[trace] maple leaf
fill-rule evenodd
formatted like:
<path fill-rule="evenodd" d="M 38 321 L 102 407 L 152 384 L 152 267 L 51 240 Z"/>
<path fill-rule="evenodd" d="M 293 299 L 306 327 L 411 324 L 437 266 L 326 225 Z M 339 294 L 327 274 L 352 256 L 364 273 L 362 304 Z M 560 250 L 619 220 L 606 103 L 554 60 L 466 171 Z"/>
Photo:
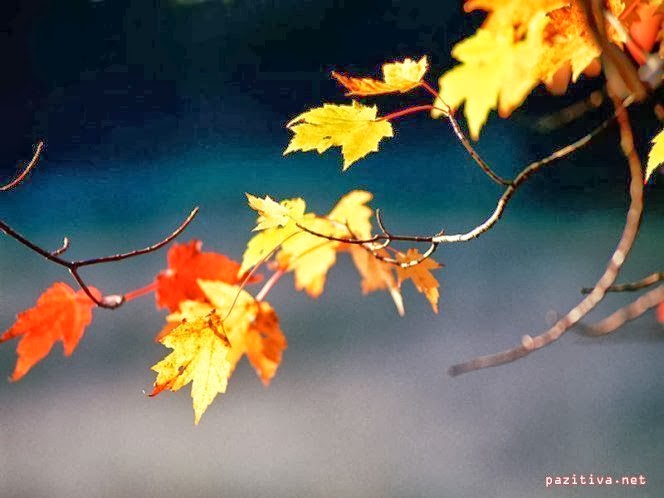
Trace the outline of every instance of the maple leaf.
<path fill-rule="evenodd" d="M 422 80 L 428 69 L 428 64 L 425 55 L 417 62 L 407 58 L 402 62 L 387 63 L 383 65 L 383 81 L 370 78 L 365 78 L 349 77 L 333 71 L 332 76 L 343 86 L 350 91 L 345 95 L 367 96 L 398 92 L 405 93 L 420 86 Z"/>
<path fill-rule="evenodd" d="M 180 379 L 192 354 L 203 355 L 210 346 L 216 349 L 210 352 L 218 357 L 215 361 L 197 365 L 199 378 L 204 379 L 206 372 L 213 376 L 214 384 L 210 390 L 199 389 L 200 397 L 196 398 L 192 387 L 192 394 L 197 421 L 216 395 L 225 391 L 227 383 L 241 357 L 245 355 L 266 387 L 274 376 L 281 361 L 283 351 L 288 345 L 279 325 L 277 315 L 269 303 L 256 301 L 254 297 L 237 286 L 218 281 L 198 280 L 199 285 L 206 297 L 206 302 L 194 301 L 182 301 L 178 311 L 167 316 L 167 325 L 157 337 L 159 342 L 174 349 L 172 344 L 182 343 L 179 355 L 172 356 L 177 350 L 152 368 L 159 373 L 152 396 L 166 389 L 176 391 L 194 378 Z M 206 337 L 200 338 L 200 328 L 208 328 L 217 334 L 220 341 L 215 341 L 207 331 Z M 176 333 L 175 343 L 168 337 Z"/>
<path fill-rule="evenodd" d="M 439 269 L 441 265 L 431 258 L 428 258 L 423 261 L 413 266 L 404 268 L 397 265 L 397 272 L 399 280 L 399 285 L 407 279 L 411 279 L 417 290 L 424 295 L 430 303 L 434 312 L 438 314 L 438 308 L 439 292 L 438 290 L 439 284 L 436 278 L 431 274 L 431 270 Z M 406 254 L 401 253 L 397 255 L 397 259 L 400 263 L 404 263 L 419 260 L 422 256 L 417 249 L 409 249 Z"/>
<path fill-rule="evenodd" d="M 65 283 L 57 282 L 42 293 L 34 307 L 18 314 L 17 319 L 13 326 L 0 336 L 0 343 L 16 337 L 21 337 L 17 347 L 18 359 L 11 380 L 18 381 L 37 363 L 48 355 L 54 343 L 58 341 L 62 342 L 65 356 L 70 356 L 78 344 L 87 326 L 92 322 L 92 309 L 96 304 L 81 290 L 75 291 Z M 95 297 L 101 300 L 101 294 L 96 288 L 88 287 Z"/>
<path fill-rule="evenodd" d="M 379 290 L 387 290 L 390 294 L 395 304 L 397 311 L 400 316 L 404 316 L 405 312 L 402 295 L 394 275 L 395 270 L 395 266 L 377 259 L 372 253 L 357 245 L 352 245 L 349 250 L 353 261 L 362 279 L 361 284 L 362 293 L 365 294 Z M 386 250 L 378 251 L 379 256 L 387 256 Z"/>
<path fill-rule="evenodd" d="M 649 153 L 645 177 L 645 182 L 647 182 L 652 175 L 664 162 L 664 130 L 662 130 L 652 139 L 652 147 Z"/>
<path fill-rule="evenodd" d="M 277 203 L 267 196 L 263 199 L 247 194 L 250 207 L 260 213 L 254 230 L 260 232 L 250 239 L 244 252 L 241 266 L 239 270 L 240 275 L 244 273 L 264 259 L 268 258 L 281 244 L 300 231 L 296 224 L 304 217 L 306 206 L 305 200 L 298 198 L 289 199 Z"/>
<path fill-rule="evenodd" d="M 250 207 L 259 213 L 256 227 L 252 230 L 258 231 L 270 228 L 283 227 L 293 220 L 297 220 L 303 216 L 305 208 L 304 200 L 298 199 L 277 203 L 268 196 L 262 199 L 247 193 L 246 195 L 249 202 Z"/>
<path fill-rule="evenodd" d="M 548 20 L 542 12 L 530 19 L 526 36 L 516 41 L 512 31 L 494 31 L 481 28 L 472 36 L 455 45 L 451 54 L 461 63 L 443 74 L 439 79 L 440 97 L 435 101 L 434 107 L 456 109 L 465 102 L 464 110 L 471 137 L 476 141 L 479 137 L 479 133 L 491 110 L 497 107 L 501 116 L 506 117 L 523 102 L 526 97 L 539 82 L 540 78 L 539 72 L 533 62 L 538 60 L 542 50 L 541 33 Z M 443 115 L 442 111 L 434 109 L 431 116 L 436 117 Z"/>
<path fill-rule="evenodd" d="M 154 396 L 166 389 L 177 391 L 191 382 L 192 386 L 191 394 L 195 416 L 195 424 L 198 424 L 202 415 L 217 395 L 226 391 L 228 379 L 231 371 L 231 366 L 227 359 L 230 343 L 223 330 L 220 318 L 213 311 L 192 321 L 183 320 L 181 324 L 161 339 L 163 345 L 174 351 L 151 368 L 157 373 L 154 389 L 150 396 Z"/>
<path fill-rule="evenodd" d="M 217 280 L 233 284 L 242 281 L 242 274 L 239 270 L 241 265 L 222 254 L 211 252 L 201 252 L 202 242 L 198 240 L 193 240 L 185 244 L 175 243 L 169 250 L 167 257 L 168 269 L 162 271 L 157 275 L 155 295 L 157 306 L 167 308 L 171 311 L 177 310 L 180 302 L 186 300 L 201 300 L 206 298 L 196 282 L 198 278 Z M 255 277 L 252 282 L 259 281 Z"/>
<path fill-rule="evenodd" d="M 394 136 L 391 122 L 377 118 L 377 108 L 365 106 L 354 100 L 351 105 L 343 105 L 325 104 L 321 107 L 312 109 L 301 114 L 286 125 L 294 134 L 283 155 L 296 151 L 305 151 L 317 150 L 320 155 L 333 146 L 340 146 L 344 160 L 343 169 L 344 171 L 355 162 L 370 153 L 378 150 L 378 144 L 381 139 Z"/>
<path fill-rule="evenodd" d="M 476 10 L 482 10 L 490 12 L 482 26 L 483 28 L 498 31 L 502 31 L 514 27 L 519 32 L 526 29 L 532 18 L 541 13 L 547 13 L 553 10 L 570 5 L 570 0 L 530 0 L 526 3 L 521 0 L 466 0 L 464 7 L 465 12 L 470 12 Z"/>
<path fill-rule="evenodd" d="M 273 308 L 266 302 L 259 302 L 256 316 L 249 326 L 245 336 L 246 355 L 265 386 L 269 384 L 281 362 L 283 350 L 287 347 L 287 342 L 279 326 L 278 318 Z"/>
<path fill-rule="evenodd" d="M 481 9 L 489 12 L 489 16 L 475 34 L 457 44 L 451 54 L 462 63 L 444 73 L 439 80 L 441 98 L 436 100 L 432 114 L 434 118 L 447 114 L 445 108 L 457 109 L 462 103 L 472 138 L 477 140 L 491 110 L 497 108 L 500 117 L 508 117 L 525 99 L 535 86 L 543 82 L 554 93 L 564 93 L 570 80 L 576 81 L 582 73 L 597 75 L 600 67 L 598 61 L 601 51 L 594 38 L 578 0 L 534 0 L 528 3 L 517 0 L 468 0 L 464 7 L 466 11 Z M 605 0 L 605 5 L 614 16 L 618 17 L 624 8 L 623 0 Z M 620 46 L 622 41 L 618 32 L 607 23 L 607 38 Z"/>
<path fill-rule="evenodd" d="M 663 302 L 658 305 L 656 312 L 656 317 L 659 322 L 659 323 L 664 324 L 664 302 Z"/>
<path fill-rule="evenodd" d="M 305 202 L 301 199 L 290 199 L 277 203 L 270 198 L 269 210 L 263 202 L 250 202 L 250 206 L 259 212 L 258 226 L 270 227 L 261 231 L 248 242 L 240 271 L 245 271 L 274 253 L 278 268 L 285 272 L 294 272 L 296 290 L 304 290 L 312 297 L 318 297 L 323 291 L 327 273 L 336 262 L 336 253 L 346 248 L 344 243 L 319 237 L 300 228 L 305 227 L 312 232 L 338 238 L 351 238 L 355 236 L 362 238 L 369 238 L 371 234 L 371 221 L 372 211 L 366 204 L 373 198 L 369 192 L 356 190 L 344 195 L 327 216 L 320 217 L 312 213 L 305 213 Z M 277 226 L 286 219 L 290 220 L 281 226 Z M 284 209 L 289 212 L 286 216 Z"/>

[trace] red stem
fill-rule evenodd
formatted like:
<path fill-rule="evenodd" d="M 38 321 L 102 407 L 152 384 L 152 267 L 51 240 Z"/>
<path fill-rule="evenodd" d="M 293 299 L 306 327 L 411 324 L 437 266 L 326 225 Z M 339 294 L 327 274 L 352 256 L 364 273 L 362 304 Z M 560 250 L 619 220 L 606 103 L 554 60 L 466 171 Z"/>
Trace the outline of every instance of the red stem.
<path fill-rule="evenodd" d="M 134 299 L 150 293 L 155 291 L 157 287 L 157 282 L 155 281 L 145 286 L 140 288 L 139 288 L 124 294 L 124 301 L 130 301 Z"/>
<path fill-rule="evenodd" d="M 255 297 L 256 301 L 260 302 L 263 300 L 285 272 L 282 270 L 277 270 L 267 281 Z"/>
<path fill-rule="evenodd" d="M 419 112 L 432 110 L 435 107 L 432 105 L 420 105 L 406 108 L 379 118 L 379 120 L 384 120 L 389 121 L 406 115 L 413 114 Z"/>

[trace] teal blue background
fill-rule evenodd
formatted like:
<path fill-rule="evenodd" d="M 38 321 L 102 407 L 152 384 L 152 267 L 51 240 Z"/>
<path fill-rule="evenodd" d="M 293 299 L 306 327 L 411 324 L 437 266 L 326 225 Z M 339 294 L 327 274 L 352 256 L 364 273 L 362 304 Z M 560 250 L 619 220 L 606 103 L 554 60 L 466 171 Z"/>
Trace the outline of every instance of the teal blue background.
<path fill-rule="evenodd" d="M 517 193 L 497 228 L 470 243 L 440 248 L 441 312 L 435 316 L 424 299 L 405 283 L 406 316 L 399 319 L 387 294 L 361 295 L 358 276 L 346 257 L 329 274 L 325 292 L 317 301 L 294 291 L 290 276 L 269 294 L 290 344 L 276 378 L 266 391 L 245 362 L 195 428 L 188 390 L 148 399 L 154 376 L 148 368 L 167 352 L 152 340 L 166 316 L 148 296 L 112 312 L 100 309 L 73 356 L 63 359 L 59 345 L 19 383 L 0 383 L 0 495 L 4 497 L 172 496 L 209 497 L 407 497 L 663 496 L 662 328 L 650 312 L 611 337 L 592 340 L 570 331 L 560 342 L 517 363 L 456 378 L 445 375 L 451 363 L 515 346 L 523 334 L 544 331 L 548 312 L 566 312 L 601 273 L 620 233 L 627 204 L 625 166 L 614 127 L 585 148 L 535 177 Z M 180 240 L 203 239 L 204 247 L 240 259 L 254 220 L 243 193 L 306 198 L 312 211 L 325 212 L 347 191 L 360 187 L 372 191 L 390 229 L 399 233 L 458 232 L 476 225 L 491 212 L 500 193 L 471 162 L 444 123 L 413 115 L 396 123 L 396 137 L 343 174 L 339 151 L 281 156 L 290 136 L 283 123 L 318 103 L 347 101 L 328 74 L 331 69 L 374 75 L 384 60 L 429 54 L 432 82 L 450 64 L 449 49 L 481 22 L 481 15 L 463 16 L 457 2 L 191 2 L 71 2 L 32 1 L 3 7 L 0 49 L 5 70 L 0 83 L 0 156 L 4 178 L 11 176 L 38 138 L 48 142 L 41 164 L 19 188 L 0 197 L 1 218 L 45 248 L 57 248 L 65 235 L 71 239 L 70 258 L 86 258 L 138 248 L 165 236 L 198 204 L 202 211 Z M 502 176 L 512 176 L 525 164 L 586 133 L 611 113 L 607 105 L 552 133 L 538 132 L 538 119 L 583 98 L 601 83 L 583 79 L 566 97 L 553 98 L 540 88 L 508 122 L 492 115 L 477 148 Z M 0 238 L 0 328 L 4 329 L 54 281 L 71 281 L 66 273 L 6 237 Z M 642 233 L 621 277 L 626 282 L 661 268 L 664 199 L 660 185 L 650 184 Z M 165 251 L 121 263 L 85 269 L 85 279 L 109 294 L 146 285 L 165 264 Z M 590 474 L 646 474 L 647 488 L 544 488 L 545 475 Z M 640 153 L 659 126 L 648 103 L 634 111 Z M 425 94 L 377 100 L 382 112 L 427 101 Z M 14 343 L 0 344 L 0 370 L 10 376 L 15 359 Z M 634 297 L 612 295 L 588 320 L 599 319 Z"/>

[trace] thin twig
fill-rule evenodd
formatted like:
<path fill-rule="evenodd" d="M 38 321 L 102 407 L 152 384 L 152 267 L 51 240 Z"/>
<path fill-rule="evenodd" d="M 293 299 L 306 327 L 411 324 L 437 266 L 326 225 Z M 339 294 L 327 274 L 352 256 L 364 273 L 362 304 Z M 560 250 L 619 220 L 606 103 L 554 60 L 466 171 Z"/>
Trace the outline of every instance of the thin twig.
<path fill-rule="evenodd" d="M 664 302 L 664 284 L 659 286 L 641 296 L 636 300 L 621 308 L 602 320 L 591 325 L 584 325 L 583 330 L 586 335 L 595 336 L 605 335 L 613 332 L 624 325 L 627 322 L 637 318 L 650 309 Z"/>
<path fill-rule="evenodd" d="M 98 299 L 92 292 L 78 272 L 81 267 L 118 261 L 156 251 L 177 237 L 192 221 L 198 212 L 199 208 L 195 207 L 177 229 L 164 239 L 157 243 L 142 249 L 110 256 L 74 261 L 66 260 L 58 256 L 68 247 L 68 239 L 65 239 L 66 243 L 59 250 L 52 252 L 46 250 L 34 243 L 0 220 L 0 230 L 20 243 L 49 261 L 68 269 L 70 273 L 80 287 L 97 306 L 112 309 L 119 307 L 125 300 L 124 296 L 118 295 L 110 295 Z"/>
<path fill-rule="evenodd" d="M 12 180 L 8 183 L 0 187 L 0 192 L 8 191 L 12 189 L 22 182 L 27 176 L 32 169 L 37 165 L 39 158 L 44 147 L 44 141 L 39 141 L 36 146 L 35 151 L 32 158 L 26 167 Z"/>
<path fill-rule="evenodd" d="M 447 373 L 453 376 L 477 370 L 496 366 L 515 361 L 558 340 L 562 335 L 580 320 L 598 304 L 604 298 L 606 291 L 615 281 L 633 245 L 639 230 L 643 208 L 643 192 L 641 163 L 635 149 L 632 131 L 627 112 L 622 112 L 624 105 L 614 97 L 613 101 L 620 127 L 621 145 L 623 153 L 628 160 L 630 175 L 630 204 L 623 230 L 617 246 L 608 262 L 605 270 L 592 291 L 564 316 L 546 331 L 535 337 L 528 335 L 523 336 L 521 345 L 498 353 L 480 357 L 452 366 Z"/>
<path fill-rule="evenodd" d="M 461 129 L 452 111 L 442 99 L 439 93 L 426 82 L 424 80 L 420 85 L 435 98 L 445 105 L 447 109 L 434 108 L 441 111 L 448 120 L 456 137 L 475 162 L 490 179 L 499 185 L 508 186 L 511 182 L 501 177 L 492 170 L 490 166 L 486 163 L 476 151 Z"/>
<path fill-rule="evenodd" d="M 664 272 L 656 272 L 637 281 L 624 284 L 611 285 L 605 292 L 630 292 L 639 290 L 646 288 L 664 280 Z M 582 288 L 581 292 L 584 294 L 589 294 L 594 288 Z"/>

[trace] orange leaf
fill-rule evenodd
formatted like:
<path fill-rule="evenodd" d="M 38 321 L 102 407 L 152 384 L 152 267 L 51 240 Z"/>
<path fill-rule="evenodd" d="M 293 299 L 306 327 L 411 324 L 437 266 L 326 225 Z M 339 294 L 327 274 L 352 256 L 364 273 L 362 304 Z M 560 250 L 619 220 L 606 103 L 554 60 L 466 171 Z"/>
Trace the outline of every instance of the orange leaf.
<path fill-rule="evenodd" d="M 426 56 L 423 56 L 418 62 L 414 61 L 408 58 L 401 62 L 388 63 L 383 65 L 383 81 L 370 78 L 365 78 L 349 77 L 333 71 L 332 76 L 343 86 L 349 91 L 346 95 L 364 96 L 377 95 L 399 92 L 405 93 L 421 85 L 421 81 L 428 68 Z"/>
<path fill-rule="evenodd" d="M 660 323 L 664 324 L 664 302 L 663 302 L 658 305 L 656 312 L 656 315 L 657 319 Z"/>
<path fill-rule="evenodd" d="M 254 320 L 250 325 L 245 336 L 246 348 L 246 354 L 250 362 L 266 387 L 270 382 L 274 376 L 282 358 L 282 353 L 288 344 L 280 328 L 277 315 L 273 308 L 267 302 L 258 302 L 258 312 Z"/>
<path fill-rule="evenodd" d="M 64 353 L 67 357 L 72 354 L 83 334 L 86 327 L 91 323 L 92 317 L 91 309 L 96 305 L 82 290 L 75 291 L 65 283 L 58 282 L 54 284 L 39 297 L 36 306 L 18 314 L 17 319 L 13 326 L 0 336 L 0 343 L 21 335 L 17 348 L 18 359 L 11 380 L 16 381 L 23 377 L 33 366 L 48 355 L 54 343 L 60 340 L 63 344 Z M 101 295 L 97 289 L 90 287 L 90 291 L 100 300 Z"/>
<path fill-rule="evenodd" d="M 201 252 L 202 242 L 198 240 L 193 240 L 186 244 L 174 244 L 168 252 L 168 268 L 159 273 L 156 279 L 157 286 L 156 293 L 157 306 L 167 308 L 172 312 L 177 310 L 181 301 L 190 300 L 205 300 L 205 295 L 197 283 L 197 279 L 204 279 L 215 280 L 233 284 L 241 282 L 243 276 L 238 276 L 239 264 L 222 254 L 211 252 Z M 258 278 L 254 278 L 249 282 L 257 282 Z"/>
<path fill-rule="evenodd" d="M 430 270 L 438 269 L 442 266 L 431 258 L 428 258 L 418 264 L 405 268 L 397 267 L 397 272 L 399 280 L 399 286 L 404 280 L 411 279 L 419 292 L 424 294 L 427 299 L 430 303 L 434 312 L 438 314 L 439 284 L 435 277 L 431 274 Z M 396 257 L 401 263 L 405 263 L 419 260 L 422 256 L 417 249 L 409 249 L 406 254 L 400 254 Z"/>

